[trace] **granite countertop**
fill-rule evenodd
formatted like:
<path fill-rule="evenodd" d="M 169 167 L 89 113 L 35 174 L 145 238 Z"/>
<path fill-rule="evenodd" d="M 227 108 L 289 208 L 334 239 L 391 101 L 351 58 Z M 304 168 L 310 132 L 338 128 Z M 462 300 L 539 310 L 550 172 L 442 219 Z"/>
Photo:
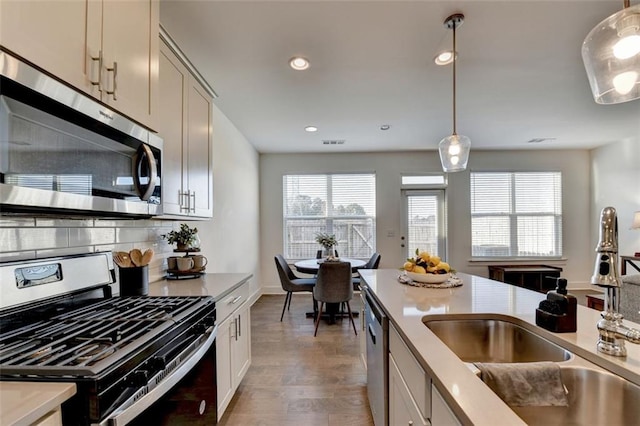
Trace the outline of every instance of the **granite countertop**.
<path fill-rule="evenodd" d="M 0 424 L 4 426 L 13 425 L 21 425 L 32 424 L 51 411 L 55 409 L 76 393 L 76 386 L 72 383 L 46 383 L 24 382 L 6 382 L 0 382 Z"/>
<path fill-rule="evenodd" d="M 397 279 L 401 271 L 393 269 L 360 270 L 364 281 L 383 308 L 414 354 L 454 412 L 463 423 L 524 425 L 523 421 L 500 399 L 443 343 L 423 323 L 421 318 L 427 315 L 484 313 L 513 316 L 536 327 L 538 334 L 580 356 L 635 383 L 640 385 L 640 345 L 626 344 L 628 356 L 622 359 L 597 353 L 596 344 L 598 337 L 596 324 L 600 316 L 598 311 L 578 305 L 577 320 L 577 333 L 553 333 L 535 326 L 535 310 L 546 295 L 485 278 L 459 273 L 458 277 L 464 281 L 461 287 L 442 289 L 420 288 L 399 283 Z M 639 329 L 639 325 L 627 322 L 628 325 Z"/>
<path fill-rule="evenodd" d="M 208 273 L 193 279 L 171 280 L 166 279 L 150 283 L 149 286 L 149 296 L 213 296 L 216 302 L 248 280 L 253 276 L 251 273 Z"/>

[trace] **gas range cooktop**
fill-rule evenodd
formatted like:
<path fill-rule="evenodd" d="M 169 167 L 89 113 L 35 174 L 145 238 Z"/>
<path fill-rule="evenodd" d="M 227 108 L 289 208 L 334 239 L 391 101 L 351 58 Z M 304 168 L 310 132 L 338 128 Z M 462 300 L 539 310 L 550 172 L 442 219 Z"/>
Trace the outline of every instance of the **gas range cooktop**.
<path fill-rule="evenodd" d="M 4 377 L 11 375 L 54 376 L 95 376 L 124 357 L 141 350 L 149 342 L 163 335 L 177 324 L 189 317 L 207 303 L 208 297 L 129 297 L 107 299 L 84 307 L 59 314 L 47 319 L 41 319 L 9 331 L 4 326 L 0 339 L 0 368 Z"/>

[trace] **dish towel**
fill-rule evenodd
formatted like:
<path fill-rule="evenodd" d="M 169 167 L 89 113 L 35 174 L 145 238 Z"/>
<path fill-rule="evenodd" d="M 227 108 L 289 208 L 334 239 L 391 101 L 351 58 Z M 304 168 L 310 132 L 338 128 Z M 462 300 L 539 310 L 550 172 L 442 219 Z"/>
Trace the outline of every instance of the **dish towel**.
<path fill-rule="evenodd" d="M 533 362 L 531 363 L 475 363 L 476 367 L 481 371 L 480 378 L 506 403 L 511 406 L 569 406 L 565 388 L 562 382 L 560 368 L 555 362 Z"/>

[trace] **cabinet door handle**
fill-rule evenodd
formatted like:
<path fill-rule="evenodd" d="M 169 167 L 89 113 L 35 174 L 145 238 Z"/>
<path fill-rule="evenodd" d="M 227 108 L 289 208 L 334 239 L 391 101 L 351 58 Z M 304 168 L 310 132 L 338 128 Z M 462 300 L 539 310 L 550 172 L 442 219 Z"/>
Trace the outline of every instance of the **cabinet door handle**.
<path fill-rule="evenodd" d="M 113 90 L 111 91 L 107 90 L 105 94 L 111 95 L 113 96 L 113 100 L 117 100 L 117 75 L 118 71 L 117 62 L 115 61 L 114 60 L 113 67 L 109 68 L 106 68 L 107 72 L 113 72 Z"/>
<path fill-rule="evenodd" d="M 92 62 L 91 64 L 90 75 L 94 75 L 93 71 L 94 69 L 94 62 L 97 61 L 98 63 L 98 77 L 97 81 L 90 79 L 91 85 L 98 86 L 98 91 L 102 93 L 102 80 L 101 76 L 102 76 L 103 55 L 102 50 L 99 50 L 98 57 L 89 56 Z"/>
<path fill-rule="evenodd" d="M 236 341 L 238 340 L 238 323 L 237 318 L 234 318 L 234 322 L 235 334 L 234 336 Z"/>
<path fill-rule="evenodd" d="M 241 336 L 241 315 L 238 315 L 238 333 L 237 331 L 238 336 Z"/>
<path fill-rule="evenodd" d="M 180 206 L 181 211 L 184 210 L 188 213 L 189 213 L 190 209 L 189 205 L 190 201 L 190 191 L 188 190 L 186 191 L 182 191 L 182 195 L 180 201 Z"/>
<path fill-rule="evenodd" d="M 191 207 L 191 201 L 189 202 L 190 210 L 191 212 L 195 213 L 196 207 L 195 208 L 196 202 L 196 193 L 194 190 L 191 195 L 191 197 L 193 200 L 193 207 Z"/>

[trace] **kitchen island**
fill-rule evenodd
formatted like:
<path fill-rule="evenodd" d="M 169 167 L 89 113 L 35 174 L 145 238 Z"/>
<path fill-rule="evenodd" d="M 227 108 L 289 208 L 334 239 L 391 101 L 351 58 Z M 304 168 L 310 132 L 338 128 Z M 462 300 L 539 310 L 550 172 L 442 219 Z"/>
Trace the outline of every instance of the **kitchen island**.
<path fill-rule="evenodd" d="M 480 277 L 458 273 L 464 284 L 460 287 L 441 289 L 429 289 L 410 286 L 398 282 L 399 271 L 394 269 L 360 270 L 366 286 L 388 315 L 391 325 L 395 328 L 415 359 L 430 378 L 434 387 L 460 423 L 482 425 L 496 424 L 523 425 L 524 421 L 486 386 L 436 335 L 424 325 L 422 318 L 427 315 L 431 316 L 447 314 L 490 314 L 510 316 L 529 324 L 536 329 L 536 333 L 577 355 L 636 384 L 640 384 L 640 346 L 627 343 L 628 357 L 618 358 L 599 353 L 596 349 L 597 333 L 596 325 L 600 312 L 578 305 L 576 333 L 551 333 L 535 325 L 535 310 L 541 300 L 545 298 L 544 294 Z"/>

